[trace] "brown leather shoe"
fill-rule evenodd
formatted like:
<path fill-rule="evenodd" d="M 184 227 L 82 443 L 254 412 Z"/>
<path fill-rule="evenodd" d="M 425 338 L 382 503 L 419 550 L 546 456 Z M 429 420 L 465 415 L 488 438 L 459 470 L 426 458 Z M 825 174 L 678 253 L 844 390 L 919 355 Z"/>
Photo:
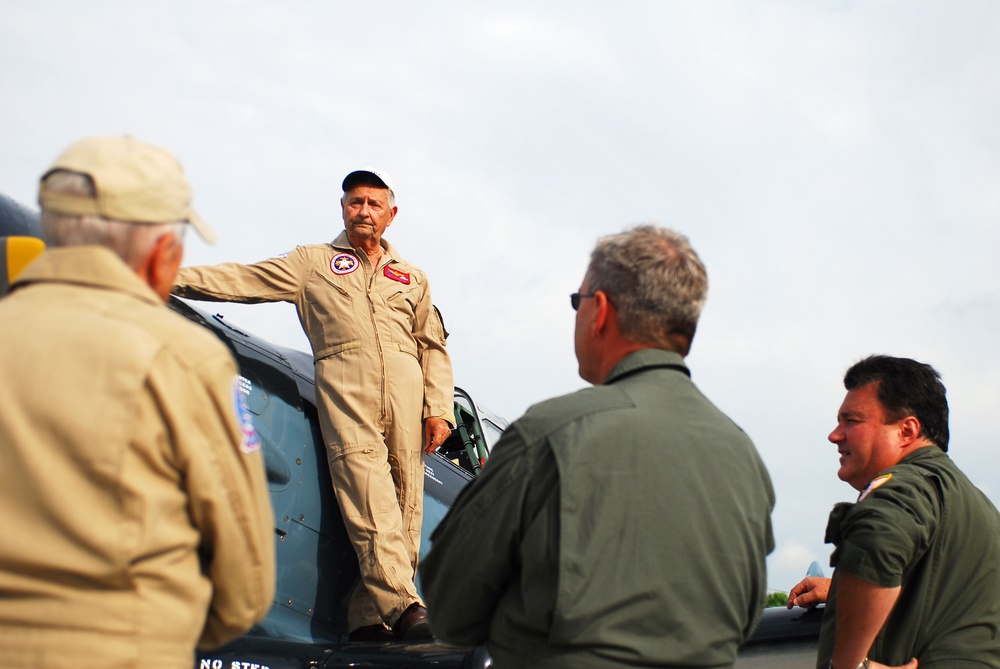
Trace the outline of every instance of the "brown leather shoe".
<path fill-rule="evenodd" d="M 427 609 L 418 602 L 414 602 L 406 609 L 393 626 L 393 633 L 395 637 L 406 641 L 425 640 L 434 639 L 428 619 Z"/>
<path fill-rule="evenodd" d="M 395 639 L 391 631 L 382 624 L 375 624 L 373 625 L 361 627 L 350 632 L 349 637 L 349 642 L 387 642 Z"/>

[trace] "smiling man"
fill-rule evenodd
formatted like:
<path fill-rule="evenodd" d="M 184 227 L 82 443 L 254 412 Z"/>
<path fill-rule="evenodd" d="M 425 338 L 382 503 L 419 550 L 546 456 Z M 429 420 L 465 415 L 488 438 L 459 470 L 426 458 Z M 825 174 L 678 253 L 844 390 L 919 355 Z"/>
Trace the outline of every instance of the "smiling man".
<path fill-rule="evenodd" d="M 337 503 L 359 560 L 361 579 L 349 604 L 348 619 L 351 640 L 372 641 L 391 639 L 417 640 L 431 638 L 427 615 L 414 585 L 422 523 L 424 470 L 422 446 L 430 454 L 446 440 L 454 423 L 452 367 L 446 350 L 444 327 L 432 301 L 426 275 L 404 259 L 382 236 L 397 214 L 391 178 L 380 170 L 356 170 L 344 178 L 341 205 L 344 230 L 330 243 L 299 246 L 286 254 L 251 265 L 229 264 L 180 269 L 174 293 L 192 299 L 249 303 L 284 301 L 294 303 L 313 350 L 316 372 L 318 411 Z"/>
<path fill-rule="evenodd" d="M 817 668 L 852 669 L 883 664 L 928 667 L 985 667 L 1000 664 L 1000 514 L 948 457 L 949 434 L 947 394 L 937 372 L 928 365 L 904 358 L 872 355 L 851 367 L 845 377 L 846 394 L 829 440 L 837 446 L 839 461 L 838 477 L 860 492 L 856 504 L 839 503 L 831 513 L 825 539 L 835 546 L 830 565 L 836 568 L 833 579 L 807 578 L 790 591 L 789 605 L 813 606 L 827 599 L 817 663 Z"/>

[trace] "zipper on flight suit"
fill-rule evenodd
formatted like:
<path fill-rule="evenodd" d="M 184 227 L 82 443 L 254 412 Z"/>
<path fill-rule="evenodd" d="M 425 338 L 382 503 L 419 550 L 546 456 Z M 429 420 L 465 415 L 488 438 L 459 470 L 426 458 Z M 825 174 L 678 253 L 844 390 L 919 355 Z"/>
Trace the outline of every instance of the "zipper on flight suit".
<path fill-rule="evenodd" d="M 366 294 L 369 305 L 369 311 L 372 322 L 381 369 L 380 380 L 380 394 L 381 398 L 380 421 L 384 428 L 389 418 L 388 409 L 386 369 L 380 331 L 378 326 L 372 292 L 378 269 L 385 266 L 390 259 L 387 254 L 383 254 L 383 259 L 378 268 L 373 268 L 367 255 L 363 250 L 357 255 L 365 261 L 366 273 L 371 269 L 371 273 L 367 275 L 367 287 Z"/>

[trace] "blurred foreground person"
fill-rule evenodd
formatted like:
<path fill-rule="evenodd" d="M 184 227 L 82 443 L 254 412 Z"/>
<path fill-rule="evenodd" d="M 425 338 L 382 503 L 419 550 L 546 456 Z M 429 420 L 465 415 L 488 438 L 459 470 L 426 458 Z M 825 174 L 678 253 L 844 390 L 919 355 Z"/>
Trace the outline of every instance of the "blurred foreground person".
<path fill-rule="evenodd" d="M 434 534 L 432 549 L 420 570 L 432 626 L 439 638 L 459 645 L 486 642 L 497 667 L 629 667 L 650 666 L 725 667 L 733 665 L 738 646 L 749 637 L 763 609 L 766 588 L 765 558 L 774 546 L 770 515 L 775 500 L 768 473 L 749 438 L 696 389 L 685 362 L 707 292 L 706 271 L 685 237 L 671 231 L 645 225 L 599 241 L 578 293 L 570 297 L 576 313 L 575 346 L 581 377 L 596 386 L 535 405 L 503 434 L 481 476 L 464 491 Z"/>
<path fill-rule="evenodd" d="M 886 665 L 961 668 L 1000 667 L 1000 514 L 948 456 L 949 412 L 945 388 L 933 367 L 905 358 L 871 356 L 850 367 L 843 382 L 848 392 L 838 413 L 836 428 L 828 437 L 840 454 L 838 477 L 860 492 L 857 503 L 837 503 L 829 518 L 825 541 L 835 546 L 830 565 L 836 568 L 832 579 L 807 578 L 791 589 L 788 606 L 813 606 L 826 600 L 817 663 L 818 669 L 842 669 Z"/>
<path fill-rule="evenodd" d="M 258 439 L 243 401 L 232 356 L 214 336 L 164 307 L 183 254 L 183 234 L 190 224 L 210 241 L 213 233 L 190 207 L 190 191 L 179 164 L 168 152 L 127 137 L 90 138 L 71 145 L 41 179 L 39 198 L 48 249 L 21 273 L 0 303 L 0 536 L 0 663 L 4 667 L 128 667 L 190 669 L 196 648 L 219 645 L 243 633 L 269 610 L 274 590 L 273 522 Z"/>

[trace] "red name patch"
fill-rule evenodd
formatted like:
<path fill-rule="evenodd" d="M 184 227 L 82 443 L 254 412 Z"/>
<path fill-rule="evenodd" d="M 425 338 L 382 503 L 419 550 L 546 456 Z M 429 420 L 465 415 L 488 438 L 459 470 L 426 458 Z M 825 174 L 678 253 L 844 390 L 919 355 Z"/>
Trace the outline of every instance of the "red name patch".
<path fill-rule="evenodd" d="M 389 266 L 384 267 L 384 276 L 395 281 L 408 285 L 410 284 L 410 274 L 396 271 Z"/>

